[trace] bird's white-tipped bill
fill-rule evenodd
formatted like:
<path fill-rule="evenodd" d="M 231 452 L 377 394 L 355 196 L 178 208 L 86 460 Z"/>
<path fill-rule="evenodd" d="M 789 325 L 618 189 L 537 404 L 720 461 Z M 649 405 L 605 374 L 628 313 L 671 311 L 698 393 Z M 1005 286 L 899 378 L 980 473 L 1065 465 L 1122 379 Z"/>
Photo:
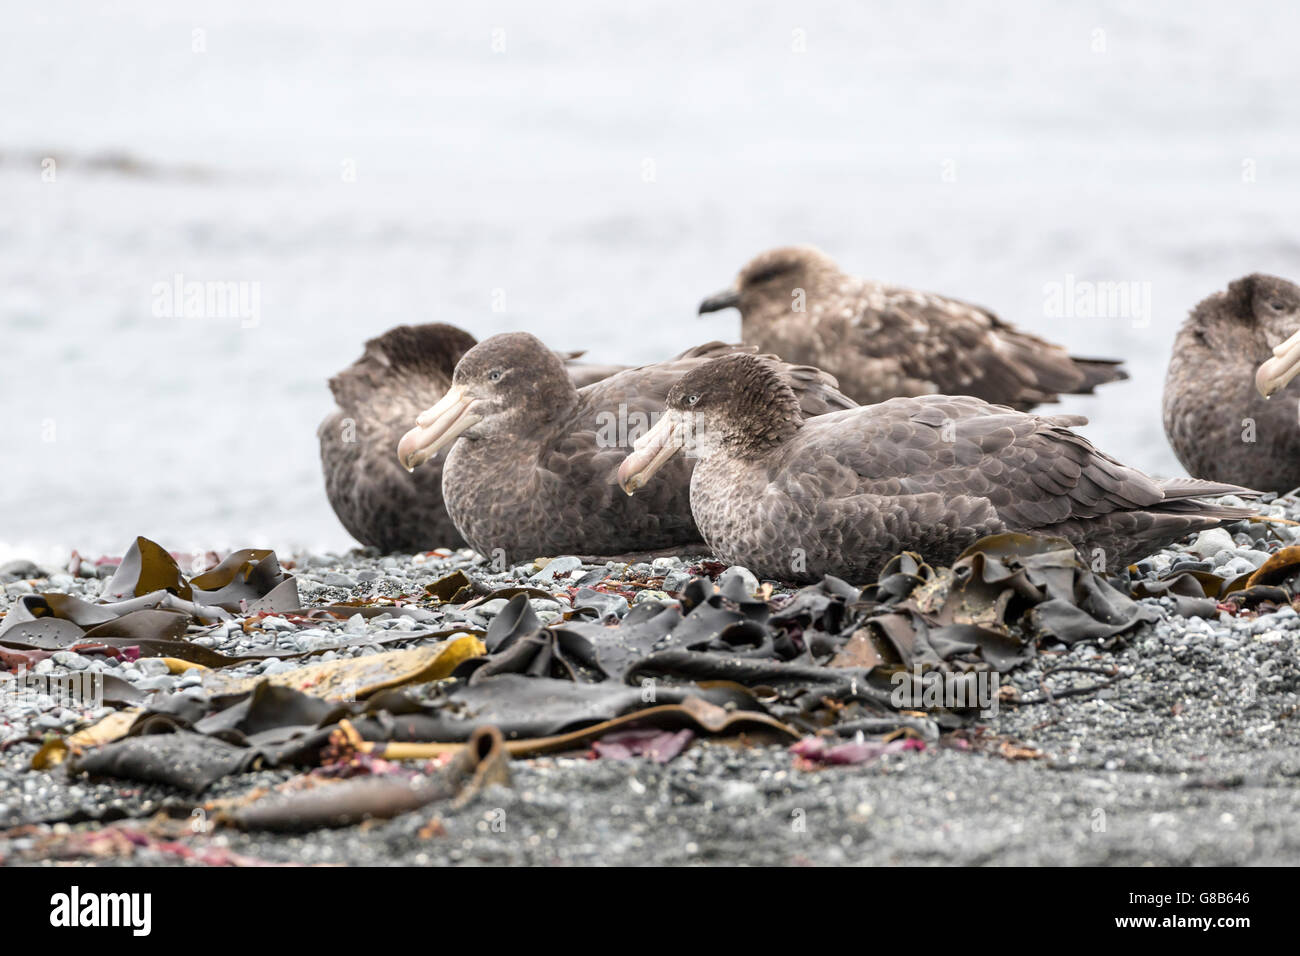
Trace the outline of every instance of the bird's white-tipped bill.
<path fill-rule="evenodd" d="M 681 449 L 686 445 L 688 429 L 685 422 L 675 410 L 667 410 L 651 429 L 634 443 L 633 452 L 626 457 L 618 469 L 618 481 L 621 488 L 630 496 L 641 487 Z"/>
<path fill-rule="evenodd" d="M 1273 349 L 1273 356 L 1259 366 L 1256 376 L 1256 388 L 1265 399 L 1283 388 L 1300 373 L 1300 333 L 1299 331 Z"/>
<path fill-rule="evenodd" d="M 469 411 L 474 399 L 468 396 L 463 386 L 452 386 L 440 401 L 417 418 L 417 426 L 408 431 L 399 442 L 397 454 L 400 463 L 409 471 L 432 458 L 439 450 L 447 446 L 465 431 L 480 420 L 480 416 Z"/>

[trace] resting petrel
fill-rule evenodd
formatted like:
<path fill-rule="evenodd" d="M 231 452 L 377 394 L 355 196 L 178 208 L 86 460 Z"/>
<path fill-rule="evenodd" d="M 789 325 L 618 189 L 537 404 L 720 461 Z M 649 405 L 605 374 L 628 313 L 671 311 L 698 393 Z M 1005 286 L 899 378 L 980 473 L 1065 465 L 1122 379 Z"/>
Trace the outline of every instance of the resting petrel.
<path fill-rule="evenodd" d="M 441 485 L 442 460 L 438 459 L 416 473 L 409 473 L 394 460 L 393 449 L 418 413 L 437 400 L 448 390 L 457 361 L 477 343 L 472 335 L 450 324 L 402 325 L 366 342 L 363 356 L 329 380 L 338 407 L 319 425 L 318 436 L 327 496 L 342 525 L 360 542 L 383 551 L 419 552 L 438 547 L 460 547 L 464 542 L 444 508 Z M 580 387 L 621 370 L 621 366 L 588 365 L 574 361 L 582 352 L 561 354 L 569 377 Z"/>
<path fill-rule="evenodd" d="M 760 576 L 786 581 L 814 581 L 829 573 L 857 583 L 870 582 L 893 554 L 912 549 L 932 563 L 948 563 L 982 536 L 1007 531 L 1059 535 L 1073 542 L 1093 568 L 1115 570 L 1187 534 L 1253 512 L 1197 500 L 1197 496 L 1253 493 L 1233 485 L 1187 479 L 1155 480 L 1101 452 L 1067 427 L 1087 422 L 1080 416 L 1039 417 L 970 397 L 936 395 L 902 398 L 803 420 L 793 393 L 771 369 L 747 355 L 724 356 L 684 375 L 669 393 L 666 413 L 619 468 L 620 484 L 632 495 L 686 446 L 699 459 L 691 483 L 691 507 L 704 540 L 721 560 L 744 565 Z"/>
<path fill-rule="evenodd" d="M 742 341 L 791 362 L 808 363 L 834 374 L 843 392 L 864 405 L 896 397 L 938 393 L 970 395 L 1023 410 L 1055 400 L 1063 393 L 1088 394 L 1098 385 L 1128 377 L 1116 361 L 1072 357 L 1062 348 L 1016 328 L 986 309 L 943 296 L 847 275 L 828 256 L 811 246 L 782 247 L 760 254 L 742 269 L 734 286 L 702 301 L 700 314 L 736 306 L 742 315 Z"/>
<path fill-rule="evenodd" d="M 669 361 L 627 370 L 580 389 L 571 382 L 558 358 L 527 332 L 493 336 L 468 351 L 456 367 L 450 388 L 439 403 L 422 414 L 395 449 L 402 466 L 415 469 L 448 444 L 441 489 L 451 518 L 468 543 L 483 555 L 513 562 L 545 555 L 617 555 L 701 544 L 688 499 L 693 460 L 680 456 L 646 497 L 631 500 L 620 492 L 615 472 L 634 441 L 663 412 L 666 396 L 680 377 L 718 355 L 751 349 L 714 342 L 688 351 Z M 793 367 L 771 357 L 750 356 L 786 387 L 798 417 L 851 407 L 854 403 L 836 391 L 832 377 L 816 369 Z"/>
<path fill-rule="evenodd" d="M 1296 389 L 1281 391 L 1300 371 L 1300 286 L 1274 276 L 1255 274 L 1232 281 L 1226 291 L 1216 292 L 1195 306 L 1176 337 L 1164 387 L 1163 417 L 1166 434 L 1180 462 L 1195 477 L 1243 484 L 1280 494 L 1300 486 L 1300 416 Z"/>

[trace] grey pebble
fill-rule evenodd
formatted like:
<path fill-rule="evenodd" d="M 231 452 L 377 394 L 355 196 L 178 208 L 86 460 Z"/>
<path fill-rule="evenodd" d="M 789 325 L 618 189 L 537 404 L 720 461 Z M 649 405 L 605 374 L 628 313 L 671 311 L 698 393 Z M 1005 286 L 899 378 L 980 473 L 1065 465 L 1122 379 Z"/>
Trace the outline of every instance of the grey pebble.
<path fill-rule="evenodd" d="M 569 555 L 554 558 L 541 569 L 532 575 L 529 579 L 540 583 L 547 583 L 554 582 L 559 576 L 567 576 L 572 572 L 582 567 L 582 563 L 577 557 Z"/>
<path fill-rule="evenodd" d="M 1224 528 L 1212 528 L 1201 532 L 1199 534 L 1187 551 L 1198 555 L 1203 558 L 1213 557 L 1225 549 L 1231 550 L 1236 547 L 1231 535 Z"/>
<path fill-rule="evenodd" d="M 665 602 L 673 600 L 666 592 L 659 590 L 645 589 L 637 594 L 632 603 L 636 605 L 652 602 Z"/>
<path fill-rule="evenodd" d="M 753 595 L 758 591 L 759 583 L 755 575 L 743 566 L 735 565 L 722 572 L 717 581 L 719 588 L 723 587 L 727 582 L 733 579 L 739 579 L 747 594 Z"/>
<path fill-rule="evenodd" d="M 148 677 L 161 676 L 170 674 L 170 668 L 166 662 L 157 658 L 142 658 L 136 662 L 136 667 L 144 676 Z"/>
<path fill-rule="evenodd" d="M 89 660 L 76 653 L 67 651 L 57 651 L 52 656 L 53 663 L 70 670 L 78 671 L 85 670 L 90 664 Z"/>
<path fill-rule="evenodd" d="M 674 570 L 665 575 L 663 582 L 663 590 L 675 593 L 681 592 L 691 580 L 691 575 L 686 570 Z"/>
<path fill-rule="evenodd" d="M 175 684 L 175 678 L 169 675 L 164 675 L 143 678 L 135 683 L 135 687 L 140 690 L 151 691 L 168 691 L 172 690 Z"/>

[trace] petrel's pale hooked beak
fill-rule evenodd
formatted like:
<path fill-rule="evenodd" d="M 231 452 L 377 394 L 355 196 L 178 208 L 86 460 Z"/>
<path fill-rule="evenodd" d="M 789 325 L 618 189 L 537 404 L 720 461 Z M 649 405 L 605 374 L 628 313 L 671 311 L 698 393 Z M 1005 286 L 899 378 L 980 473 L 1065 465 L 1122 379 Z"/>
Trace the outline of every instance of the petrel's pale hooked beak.
<path fill-rule="evenodd" d="M 438 403 L 418 416 L 417 426 L 408 431 L 399 442 L 397 453 L 400 464 L 409 471 L 432 458 L 439 450 L 449 445 L 462 433 L 481 420 L 481 416 L 470 411 L 475 399 L 468 394 L 465 386 L 452 386 Z"/>
<path fill-rule="evenodd" d="M 1256 387 L 1261 395 L 1267 398 L 1284 387 L 1300 373 L 1300 331 L 1296 333 L 1273 349 L 1273 356 L 1259 366 L 1256 376 Z"/>
<path fill-rule="evenodd" d="M 633 452 L 626 457 L 619 467 L 617 476 L 620 487 L 630 496 L 642 486 L 687 443 L 687 424 L 678 412 L 669 408 L 654 426 L 634 443 Z"/>
<path fill-rule="evenodd" d="M 713 294 L 701 302 L 698 309 L 698 315 L 722 310 L 728 308 L 739 307 L 740 297 L 739 291 L 733 288 Z"/>

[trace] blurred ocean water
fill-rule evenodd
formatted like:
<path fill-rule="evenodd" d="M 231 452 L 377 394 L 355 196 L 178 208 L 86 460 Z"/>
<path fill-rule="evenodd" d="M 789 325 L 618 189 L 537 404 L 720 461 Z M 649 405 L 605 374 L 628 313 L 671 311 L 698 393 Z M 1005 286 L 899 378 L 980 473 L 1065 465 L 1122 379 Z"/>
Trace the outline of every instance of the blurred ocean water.
<path fill-rule="evenodd" d="M 1166 4 L 904 3 L 566 4 L 562 10 L 517 1 L 478 5 L 225 3 L 22 6 L 6 12 L 0 45 L 0 557 L 118 552 L 140 533 L 175 549 L 245 546 L 345 548 L 350 542 L 325 500 L 314 429 L 332 406 L 325 379 L 358 355 L 364 340 L 399 322 L 453 321 L 480 337 L 519 328 L 602 361 L 650 362 L 707 339 L 738 336 L 735 312 L 696 318 L 695 306 L 757 252 L 780 243 L 814 242 L 855 272 L 959 296 L 1085 355 L 1126 358 L 1132 380 L 1058 406 L 1091 417 L 1086 434 L 1106 451 L 1157 474 L 1181 473 L 1160 429 L 1160 390 L 1171 338 L 1189 307 L 1248 271 L 1300 274 L 1300 64 L 1291 49 L 1300 11 L 1272 4 Z M 1052 306 L 1061 287 L 1098 282 L 1134 282 L 1150 303 L 1105 316 Z M 242 284 L 246 307 L 203 318 L 159 305 L 160 290 L 188 282 Z"/>

